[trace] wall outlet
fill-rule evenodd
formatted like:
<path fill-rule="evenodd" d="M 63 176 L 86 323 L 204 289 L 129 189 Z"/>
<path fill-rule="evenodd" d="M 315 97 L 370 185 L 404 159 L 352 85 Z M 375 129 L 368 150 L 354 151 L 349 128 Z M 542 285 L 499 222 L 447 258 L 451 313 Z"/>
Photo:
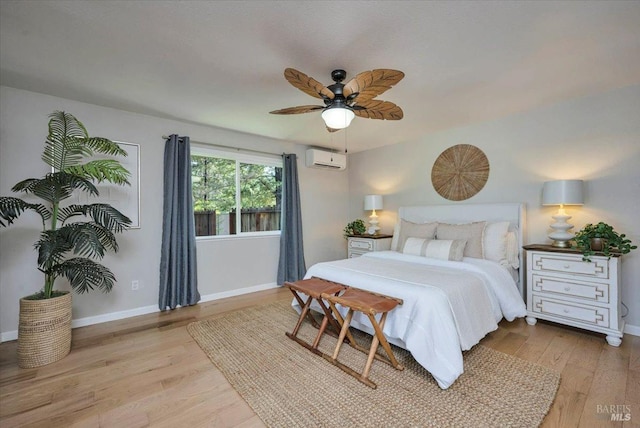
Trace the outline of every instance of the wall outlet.
<path fill-rule="evenodd" d="M 139 281 L 137 280 L 133 280 L 131 283 L 131 288 L 133 291 L 137 291 L 139 288 Z"/>

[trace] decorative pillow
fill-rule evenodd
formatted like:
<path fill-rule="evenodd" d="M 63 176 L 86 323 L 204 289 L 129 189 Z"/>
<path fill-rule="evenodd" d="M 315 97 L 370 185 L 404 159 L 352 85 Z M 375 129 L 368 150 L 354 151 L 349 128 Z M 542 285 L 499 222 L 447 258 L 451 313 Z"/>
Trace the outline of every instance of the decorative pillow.
<path fill-rule="evenodd" d="M 515 269 L 519 269 L 520 265 L 519 260 L 519 252 L 518 241 L 516 232 L 511 231 L 507 233 L 506 242 L 506 258 L 508 265 Z"/>
<path fill-rule="evenodd" d="M 408 237 L 413 237 L 427 239 L 433 239 L 435 236 L 437 226 L 437 222 L 427 223 L 415 223 L 400 219 L 398 237 L 395 249 L 393 246 L 393 238 L 392 241 L 392 245 L 391 250 L 400 251 L 404 248 L 405 242 Z"/>
<path fill-rule="evenodd" d="M 461 261 L 466 243 L 464 240 L 435 240 L 410 237 L 406 239 L 402 253 L 428 257 L 442 260 L 457 261 Z"/>
<path fill-rule="evenodd" d="M 424 256 L 427 244 L 430 240 L 425 239 L 421 238 L 410 237 L 406 239 L 403 249 L 402 247 L 402 253 L 411 255 Z"/>
<path fill-rule="evenodd" d="M 464 257 L 483 258 L 482 243 L 486 221 L 481 222 L 477 222 L 464 224 L 456 224 L 438 223 L 437 228 L 437 239 L 452 240 L 466 240 L 466 245 L 464 249 Z"/>
<path fill-rule="evenodd" d="M 506 260 L 506 240 L 510 222 L 504 221 L 506 222 L 501 222 L 487 223 L 485 228 L 483 240 L 483 257 L 486 259 L 498 262 L 502 262 Z"/>
<path fill-rule="evenodd" d="M 399 219 L 395 224 L 390 249 L 393 251 L 398 251 L 398 244 L 400 229 L 400 225 L 401 223 Z"/>

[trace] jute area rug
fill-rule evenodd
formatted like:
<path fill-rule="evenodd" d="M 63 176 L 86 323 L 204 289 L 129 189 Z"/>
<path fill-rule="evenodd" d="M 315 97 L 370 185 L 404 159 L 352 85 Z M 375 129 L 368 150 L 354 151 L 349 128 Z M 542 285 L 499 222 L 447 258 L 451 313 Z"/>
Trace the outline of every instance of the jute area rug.
<path fill-rule="evenodd" d="M 380 361 L 374 361 L 369 378 L 379 386 L 373 390 L 285 336 L 285 332 L 293 329 L 298 316 L 287 300 L 235 312 L 189 324 L 187 330 L 208 356 L 268 427 L 278 427 L 536 427 L 541 423 L 555 397 L 560 378 L 558 374 L 546 368 L 479 345 L 464 354 L 465 371 L 449 389 L 441 390 L 430 374 L 415 361 L 407 351 L 394 347 L 394 353 L 406 370 L 399 371 Z M 344 344 L 338 359 L 360 372 L 365 365 L 366 355 Z M 317 331 L 306 321 L 298 336 L 311 343 Z M 336 339 L 325 334 L 319 348 L 332 355 Z M 363 334 L 358 337 L 366 344 L 371 337 Z"/>

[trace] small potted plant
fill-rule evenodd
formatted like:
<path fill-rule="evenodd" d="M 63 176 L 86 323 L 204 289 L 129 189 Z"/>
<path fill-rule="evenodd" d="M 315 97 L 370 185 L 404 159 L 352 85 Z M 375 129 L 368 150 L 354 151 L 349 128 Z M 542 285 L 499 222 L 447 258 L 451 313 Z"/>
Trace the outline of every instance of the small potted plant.
<path fill-rule="evenodd" d="M 602 252 L 605 256 L 610 257 L 612 253 L 626 254 L 638 247 L 634 245 L 633 246 L 631 240 L 627 239 L 625 234 L 620 234 L 615 231 L 613 227 L 603 222 L 600 222 L 594 225 L 590 223 L 584 226 L 575 236 L 576 248 L 583 252 L 583 261 L 591 261 L 591 257 L 597 252 Z"/>
<path fill-rule="evenodd" d="M 365 233 L 366 227 L 364 221 L 360 219 L 357 219 L 347 224 L 343 231 L 344 233 L 344 237 L 346 238 L 351 235 L 361 235 Z"/>

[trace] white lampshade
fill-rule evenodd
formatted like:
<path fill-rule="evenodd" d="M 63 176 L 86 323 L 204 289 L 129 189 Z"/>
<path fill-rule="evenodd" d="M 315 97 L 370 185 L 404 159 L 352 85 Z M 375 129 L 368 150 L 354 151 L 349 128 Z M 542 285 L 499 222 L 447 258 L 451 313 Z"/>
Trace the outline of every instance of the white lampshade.
<path fill-rule="evenodd" d="M 382 195 L 366 195 L 364 201 L 364 210 L 373 210 L 382 209 L 383 207 L 383 199 Z"/>
<path fill-rule="evenodd" d="M 354 112 L 350 109 L 339 107 L 335 107 L 323 110 L 322 117 L 325 122 L 326 126 L 333 129 L 342 129 L 348 127 L 355 116 Z"/>
<path fill-rule="evenodd" d="M 583 180 L 556 180 L 554 181 L 548 181 L 544 183 L 543 188 L 542 205 L 583 205 Z"/>

